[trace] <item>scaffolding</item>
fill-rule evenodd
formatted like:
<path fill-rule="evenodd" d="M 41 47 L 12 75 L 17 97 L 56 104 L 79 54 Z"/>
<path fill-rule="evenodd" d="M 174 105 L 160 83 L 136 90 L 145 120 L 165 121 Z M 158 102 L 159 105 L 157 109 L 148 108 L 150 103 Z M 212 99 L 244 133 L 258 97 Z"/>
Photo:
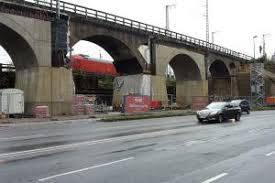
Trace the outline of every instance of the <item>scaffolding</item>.
<path fill-rule="evenodd" d="M 264 69 L 264 63 L 260 62 L 255 60 L 251 65 L 251 93 L 252 105 L 255 107 L 261 107 L 265 105 L 265 88 Z"/>

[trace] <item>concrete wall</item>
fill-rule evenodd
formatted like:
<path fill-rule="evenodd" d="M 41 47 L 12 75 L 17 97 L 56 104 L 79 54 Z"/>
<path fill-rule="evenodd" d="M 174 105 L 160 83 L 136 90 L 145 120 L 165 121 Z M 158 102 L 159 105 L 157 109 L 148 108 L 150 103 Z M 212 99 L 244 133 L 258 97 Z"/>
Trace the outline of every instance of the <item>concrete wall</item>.
<path fill-rule="evenodd" d="M 114 78 L 114 84 L 113 101 L 113 105 L 115 108 L 119 108 L 123 103 L 123 97 L 129 95 L 136 95 L 151 96 L 151 91 L 152 85 L 151 87 L 152 80 L 151 75 L 140 74 L 138 75 L 122 76 Z"/>
<path fill-rule="evenodd" d="M 139 75 L 135 75 L 125 76 L 119 77 L 114 80 L 113 107 L 114 106 L 118 108 L 123 102 L 123 96 L 131 94 L 146 95 L 151 96 L 152 100 L 156 100 L 161 101 L 165 104 L 168 103 L 168 100 L 166 88 L 165 82 L 166 84 L 166 78 L 162 76 L 145 75 L 141 74 Z"/>
<path fill-rule="evenodd" d="M 211 65 L 212 64 L 216 61 L 220 61 L 223 62 L 227 69 L 231 77 L 231 79 L 218 79 L 214 81 L 211 79 L 209 81 L 209 94 L 213 95 L 225 95 L 230 96 L 232 93 L 232 96 L 250 96 L 250 68 L 249 64 L 241 63 L 240 61 L 232 59 L 222 56 L 214 54 L 209 54 L 207 58 L 207 62 L 208 68 L 207 67 L 208 77 L 211 78 L 211 73 L 210 73 L 209 69 Z"/>
<path fill-rule="evenodd" d="M 36 19 L 1 13 L 0 14 L 0 34 L 5 36 L 0 36 L 0 43 L 7 51 L 11 57 L 16 68 L 16 82 L 15 87 L 24 91 L 25 97 L 26 107 L 25 111 L 29 114 L 32 114 L 34 106 L 39 105 L 46 105 L 50 107 L 51 115 L 69 114 L 71 111 L 71 107 L 73 96 L 73 86 L 72 71 L 64 68 L 51 68 L 51 22 L 44 21 Z"/>
<path fill-rule="evenodd" d="M 35 60 L 27 60 L 30 58 L 24 58 L 17 56 L 23 54 L 19 52 L 23 52 L 27 50 L 20 50 L 12 51 L 13 49 L 8 46 L 4 48 L 12 52 L 10 55 L 12 58 L 15 65 L 18 65 L 23 68 L 31 66 L 39 66 L 50 67 L 51 65 L 51 22 L 35 19 L 8 14 L 0 13 L 0 24 L 4 25 L 19 35 L 24 41 L 28 43 L 29 48 L 25 49 L 31 49 L 35 56 Z M 13 34 L 14 38 L 13 40 L 5 40 L 1 43 L 4 44 L 8 41 L 8 43 L 13 45 L 10 47 L 15 47 L 19 46 L 21 40 L 15 40 L 15 35 L 12 31 L 8 31 L 6 35 Z"/>
<path fill-rule="evenodd" d="M 210 79 L 208 80 L 209 84 L 209 95 L 220 96 L 231 96 L 231 92 L 233 95 L 233 90 L 231 90 L 231 79 L 229 78 L 227 79 Z"/>
<path fill-rule="evenodd" d="M 16 88 L 22 89 L 25 94 L 26 109 L 26 113 L 32 114 L 34 107 L 38 105 L 44 105 L 49 106 L 51 115 L 57 115 L 70 114 L 71 110 L 73 94 L 72 71 L 65 68 L 38 67 L 22 70 L 17 71 L 16 76 Z"/>
<path fill-rule="evenodd" d="M 166 84 L 166 77 L 162 75 L 155 75 L 157 76 L 152 76 L 152 100 L 162 101 L 164 104 L 168 104 L 168 100 Z"/>
<path fill-rule="evenodd" d="M 177 94 L 176 99 L 178 104 L 182 106 L 190 106 L 192 103 L 192 97 L 199 96 L 208 96 L 208 81 L 206 80 L 202 80 L 200 81 L 177 81 Z"/>
<path fill-rule="evenodd" d="M 274 81 L 273 81 L 269 79 L 265 79 L 265 84 L 266 96 L 275 96 L 275 85 Z"/>
<path fill-rule="evenodd" d="M 168 101 L 166 85 L 166 78 L 165 73 L 168 65 L 172 60 L 174 58 L 178 55 L 186 55 L 192 59 L 195 63 L 199 69 L 200 75 L 201 80 L 190 81 L 186 80 L 177 80 L 177 85 L 176 89 L 177 97 L 177 103 L 184 106 L 191 105 L 192 96 L 208 96 L 208 85 L 206 80 L 206 76 L 205 59 L 204 55 L 182 48 L 172 47 L 158 44 L 156 47 L 156 74 L 159 82 L 155 84 L 155 89 L 152 95 L 156 95 L 156 99 L 166 102 Z M 182 72 L 193 72 L 187 69 L 190 68 L 182 68 Z M 154 93 L 157 92 L 157 94 Z"/>
<path fill-rule="evenodd" d="M 251 94 L 250 77 L 250 64 L 242 64 L 238 69 L 236 75 L 237 84 L 238 88 L 238 92 L 239 96 L 250 96 Z"/>

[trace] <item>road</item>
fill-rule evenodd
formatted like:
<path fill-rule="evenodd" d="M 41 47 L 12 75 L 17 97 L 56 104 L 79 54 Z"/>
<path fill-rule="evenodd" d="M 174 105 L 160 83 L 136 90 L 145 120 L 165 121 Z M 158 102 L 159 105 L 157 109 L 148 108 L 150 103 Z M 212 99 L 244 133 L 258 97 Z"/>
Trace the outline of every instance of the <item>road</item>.
<path fill-rule="evenodd" d="M 275 181 L 275 111 L 264 111 L 242 116 L 241 122 L 231 121 L 223 123 L 197 124 L 194 116 L 178 117 L 111 123 L 88 121 L 64 123 L 26 124 L 0 126 L 0 183 L 27 183 L 31 182 L 52 183 L 74 183 L 78 182 L 89 183 L 93 182 L 98 183 L 213 183 L 270 183 Z"/>

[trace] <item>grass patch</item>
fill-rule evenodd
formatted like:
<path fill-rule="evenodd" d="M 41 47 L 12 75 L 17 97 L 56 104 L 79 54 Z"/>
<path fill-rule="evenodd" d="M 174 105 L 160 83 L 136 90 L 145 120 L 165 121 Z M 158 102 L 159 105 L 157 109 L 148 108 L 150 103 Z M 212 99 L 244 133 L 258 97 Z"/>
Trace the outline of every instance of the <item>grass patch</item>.
<path fill-rule="evenodd" d="M 264 111 L 271 110 L 275 110 L 275 106 L 266 106 L 262 107 L 255 107 L 254 106 L 253 111 Z"/>
<path fill-rule="evenodd" d="M 99 121 L 106 122 L 116 122 L 121 121 L 138 120 L 145 119 L 162 118 L 166 117 L 181 116 L 193 115 L 196 113 L 192 111 L 173 111 L 168 112 L 166 111 L 164 112 L 154 112 L 150 113 L 136 114 L 124 114 L 117 116 L 112 116 L 103 118 Z"/>

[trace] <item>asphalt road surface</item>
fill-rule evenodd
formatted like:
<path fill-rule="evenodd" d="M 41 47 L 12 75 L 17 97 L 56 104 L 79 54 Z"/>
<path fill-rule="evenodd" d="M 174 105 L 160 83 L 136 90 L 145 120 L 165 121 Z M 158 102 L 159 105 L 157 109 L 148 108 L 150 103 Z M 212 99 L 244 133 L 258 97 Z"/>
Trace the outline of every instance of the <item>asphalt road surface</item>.
<path fill-rule="evenodd" d="M 92 121 L 86 121 L 66 123 L 27 124 L 0 126 L 0 183 L 7 183 L 31 182 L 46 183 L 178 183 L 275 183 L 275 111 L 265 111 L 252 113 L 248 115 L 243 115 L 240 122 L 229 121 L 224 123 L 198 124 L 194 116 L 165 118 L 125 122 L 105 123 Z"/>

